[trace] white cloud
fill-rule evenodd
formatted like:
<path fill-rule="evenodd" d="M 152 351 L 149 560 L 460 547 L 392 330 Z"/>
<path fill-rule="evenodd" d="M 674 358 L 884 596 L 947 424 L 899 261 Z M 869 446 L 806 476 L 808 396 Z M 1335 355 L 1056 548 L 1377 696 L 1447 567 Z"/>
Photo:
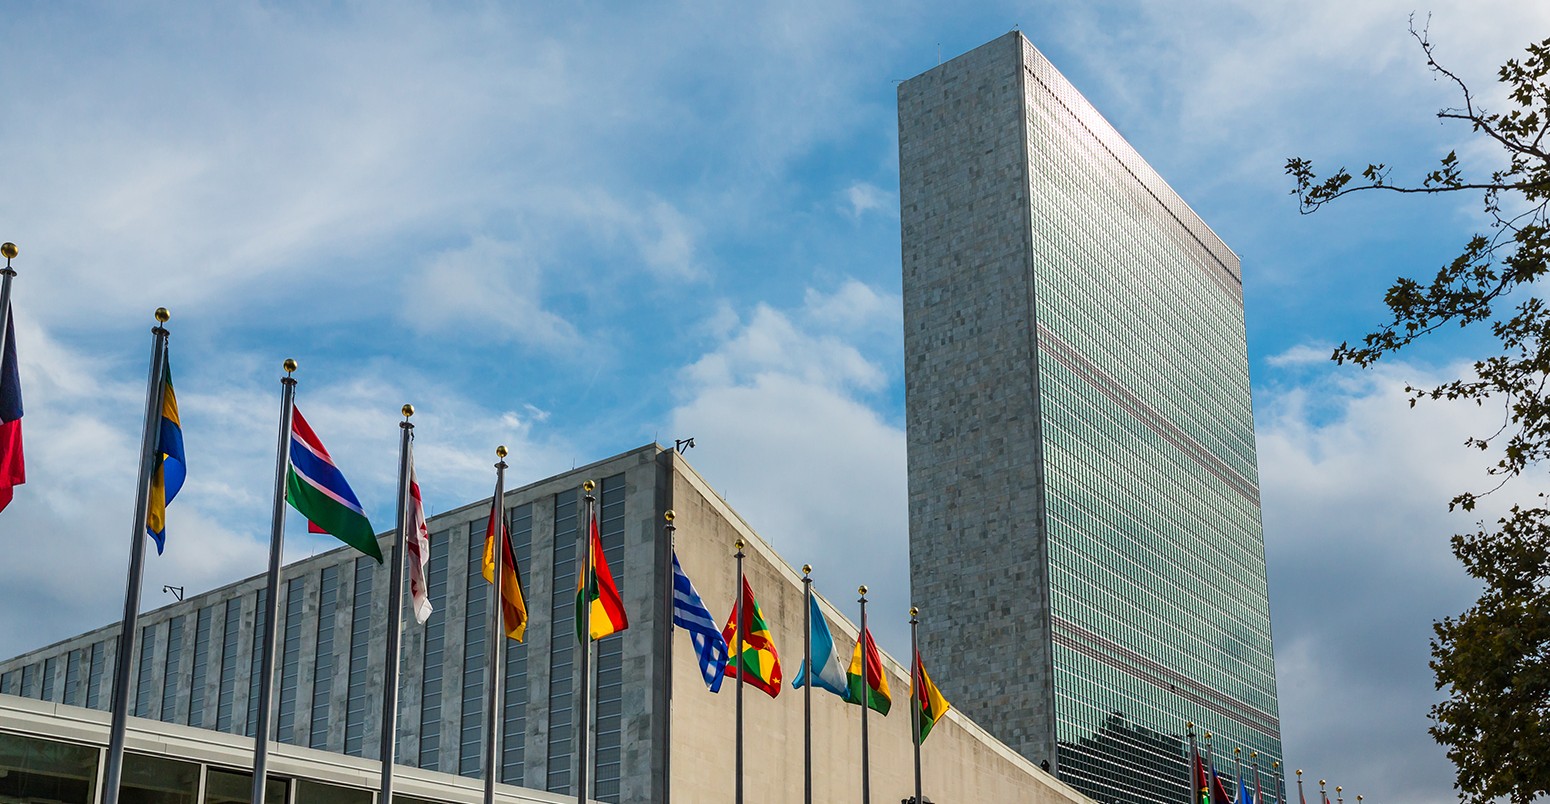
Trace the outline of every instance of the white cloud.
<path fill-rule="evenodd" d="M 1333 347 L 1321 344 L 1298 344 L 1278 354 L 1266 356 L 1264 360 L 1270 366 L 1279 368 L 1301 366 L 1317 365 L 1330 362 L 1330 357 L 1333 352 Z"/>
<path fill-rule="evenodd" d="M 432 257 L 407 285 L 405 319 L 414 328 L 457 329 L 473 340 L 503 340 L 507 337 L 552 350 L 563 349 L 576 340 L 577 331 L 570 322 L 545 307 L 542 297 L 543 278 L 534 255 L 517 245 L 480 236 L 464 247 L 449 250 Z"/>
<path fill-rule="evenodd" d="M 684 369 L 689 395 L 669 414 L 670 432 L 694 434 L 697 447 L 686 456 L 738 513 L 790 563 L 813 563 L 819 589 L 842 607 L 858 584 L 868 584 L 880 615 L 874 628 L 886 650 L 903 657 L 909 638 L 902 613 L 910 606 L 904 433 L 861 397 L 886 382 L 886 374 L 834 330 L 846 330 L 850 322 L 829 315 L 843 298 L 878 298 L 876 290 L 849 281 L 833 296 L 809 291 L 804 307 L 787 314 L 759 304 L 751 318 L 715 349 Z"/>
<path fill-rule="evenodd" d="M 1483 473 L 1487 458 L 1461 446 L 1467 435 L 1491 432 L 1500 423 L 1492 410 L 1468 404 L 1420 403 L 1412 410 L 1402 389 L 1407 382 L 1431 383 L 1439 374 L 1399 363 L 1371 370 L 1333 369 L 1299 386 L 1259 394 L 1259 455 L 1286 761 L 1344 784 L 1347 790 L 1381 790 L 1396 801 L 1450 802 L 1451 766 L 1426 732 L 1428 706 L 1438 699 L 1427 664 L 1432 621 L 1464 610 L 1478 589 L 1451 554 L 1448 539 L 1545 484 L 1517 482 L 1490 500 L 1483 512 L 1448 514 L 1446 502 L 1454 493 L 1490 487 Z"/>
<path fill-rule="evenodd" d="M 897 209 L 897 202 L 894 195 L 868 182 L 857 181 L 846 190 L 845 197 L 849 207 L 847 211 L 852 218 L 858 218 L 866 213 L 875 211 L 886 215 L 894 213 Z"/>

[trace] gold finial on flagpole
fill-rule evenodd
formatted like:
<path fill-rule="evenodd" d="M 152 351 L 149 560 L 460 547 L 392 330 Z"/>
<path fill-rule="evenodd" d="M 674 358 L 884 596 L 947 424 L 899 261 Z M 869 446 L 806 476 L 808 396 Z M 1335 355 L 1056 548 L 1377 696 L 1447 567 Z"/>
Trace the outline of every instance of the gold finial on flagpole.
<path fill-rule="evenodd" d="M 671 509 L 664 512 L 664 520 L 669 523 L 673 522 L 675 518 L 675 512 Z"/>
<path fill-rule="evenodd" d="M 734 543 L 735 548 L 739 551 L 743 550 L 745 546 L 744 539 L 738 538 Z"/>
<path fill-rule="evenodd" d="M 1241 755 L 1241 747 L 1235 747 L 1234 752 L 1235 755 Z"/>
<path fill-rule="evenodd" d="M 812 568 L 810 564 L 804 564 L 802 567 L 802 571 L 805 578 L 811 574 Z"/>
<path fill-rule="evenodd" d="M 155 319 L 160 323 L 166 323 L 170 318 L 170 312 L 164 307 L 159 307 L 155 310 L 154 315 Z"/>
<path fill-rule="evenodd" d="M 858 593 L 864 597 L 868 593 L 868 589 L 866 585 L 860 585 L 858 588 Z"/>
<path fill-rule="evenodd" d="M 588 479 L 583 481 L 582 488 L 583 491 L 589 493 L 595 489 L 596 485 L 592 479 Z"/>
<path fill-rule="evenodd" d="M 6 242 L 0 245 L 0 256 L 5 257 L 8 261 L 19 255 L 19 250 L 15 244 L 11 242 Z"/>
<path fill-rule="evenodd" d="M 1298 769 L 1294 772 L 1298 777 L 1302 776 L 1304 771 L 1302 769 Z"/>
<path fill-rule="evenodd" d="M 1277 769 L 1281 766 L 1281 762 L 1279 761 L 1274 761 L 1272 765 L 1273 769 Z"/>
<path fill-rule="evenodd" d="M 283 369 L 289 374 L 294 373 L 298 368 L 298 362 L 288 357 L 282 364 Z"/>
<path fill-rule="evenodd" d="M 919 611 L 918 607 L 914 607 L 912 606 L 909 612 L 912 620 L 918 617 Z"/>
<path fill-rule="evenodd" d="M 504 459 L 508 454 L 507 448 L 503 445 L 498 445 L 495 451 L 498 458 Z"/>
<path fill-rule="evenodd" d="M 402 415 L 407 419 L 413 416 L 415 411 L 413 405 L 407 403 L 402 406 L 401 411 Z"/>
<path fill-rule="evenodd" d="M 1250 755 L 1251 760 L 1256 759 L 1258 755 L 1258 751 L 1252 751 L 1251 750 Z"/>

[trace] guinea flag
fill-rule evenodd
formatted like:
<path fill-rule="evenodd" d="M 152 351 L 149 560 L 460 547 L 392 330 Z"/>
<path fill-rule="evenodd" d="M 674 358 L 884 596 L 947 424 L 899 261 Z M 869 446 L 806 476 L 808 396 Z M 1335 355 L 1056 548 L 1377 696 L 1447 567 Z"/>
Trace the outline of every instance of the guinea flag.
<path fill-rule="evenodd" d="M 726 668 L 726 675 L 730 677 L 741 676 L 745 682 L 763 691 L 772 697 L 777 697 L 781 689 L 782 677 L 779 661 L 768 627 L 745 576 L 742 580 L 742 608 L 744 629 L 737 628 L 738 608 L 735 602 L 722 633 L 727 645 L 732 646 L 732 656 Z"/>
<path fill-rule="evenodd" d="M 590 638 L 594 640 L 628 629 L 628 623 L 621 596 L 609 570 L 601 544 L 596 512 L 594 508 L 589 525 L 589 542 L 587 566 L 579 573 L 575 615 L 578 641 L 586 642 L 582 634 L 582 607 L 590 606 L 589 622 Z"/>
<path fill-rule="evenodd" d="M 891 703 L 889 688 L 878 651 L 868 629 L 864 631 L 855 648 L 850 666 L 847 672 L 848 692 L 845 698 L 847 702 L 858 705 L 863 704 L 885 716 L 890 711 Z"/>
<path fill-rule="evenodd" d="M 375 534 L 361 505 L 326 449 L 298 410 L 293 407 L 286 499 L 289 504 L 308 519 L 310 530 L 330 534 L 379 562 L 383 559 Z"/>
<path fill-rule="evenodd" d="M 927 673 L 918 651 L 915 656 L 914 678 L 912 696 L 919 711 L 919 742 L 923 743 L 936 722 L 942 718 L 950 708 L 950 704 L 942 695 Z"/>

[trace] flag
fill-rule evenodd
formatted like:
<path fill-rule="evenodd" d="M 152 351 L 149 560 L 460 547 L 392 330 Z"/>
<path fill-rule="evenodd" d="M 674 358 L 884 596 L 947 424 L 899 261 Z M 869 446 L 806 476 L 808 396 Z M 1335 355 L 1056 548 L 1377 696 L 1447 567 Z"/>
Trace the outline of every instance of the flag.
<path fill-rule="evenodd" d="M 1211 804 L 1210 788 L 1209 779 L 1203 758 L 1197 755 L 1194 764 L 1195 789 L 1198 793 L 1200 804 Z"/>
<path fill-rule="evenodd" d="M 23 410 L 14 332 L 14 319 L 7 314 L 6 336 L 3 354 L 0 358 L 0 511 L 12 501 L 15 486 L 25 483 L 25 474 L 21 422 Z"/>
<path fill-rule="evenodd" d="M 502 614 L 505 632 L 509 638 L 523 642 L 528 618 L 519 570 L 511 545 L 508 528 L 499 515 L 502 491 L 497 485 L 487 526 L 483 562 L 483 576 L 488 583 L 493 583 L 496 535 L 498 529 L 503 551 L 501 592 Z"/>
<path fill-rule="evenodd" d="M 848 690 L 845 698 L 849 703 L 866 706 L 884 715 L 891 709 L 891 700 L 887 680 L 878 651 L 868 630 L 864 630 L 856 645 L 847 674 Z"/>
<path fill-rule="evenodd" d="M 1215 804 L 1234 804 L 1234 800 L 1228 791 L 1222 779 L 1213 766 L 1210 773 L 1211 777 L 1211 786 L 1212 802 Z"/>
<path fill-rule="evenodd" d="M 915 657 L 915 668 L 914 677 L 919 689 L 912 689 L 912 696 L 919 708 L 919 741 L 923 743 L 936 722 L 941 719 L 950 708 L 950 703 L 944 698 L 927 673 L 920 655 L 917 650 Z"/>
<path fill-rule="evenodd" d="M 1247 777 L 1242 774 L 1240 769 L 1239 781 L 1239 788 L 1236 801 L 1240 804 L 1248 804 L 1251 802 L 1254 804 L 1259 804 L 1256 797 L 1248 791 L 1247 784 Z"/>
<path fill-rule="evenodd" d="M 375 534 L 358 500 L 324 446 L 307 423 L 299 410 L 293 407 L 290 448 L 290 465 L 287 477 L 286 501 L 309 520 L 309 531 L 330 534 L 381 563 L 382 556 Z"/>
<path fill-rule="evenodd" d="M 433 610 L 428 596 L 427 579 L 427 570 L 430 547 L 430 535 L 423 508 L 421 493 L 414 470 L 411 435 L 408 460 L 409 480 L 409 490 L 405 515 L 406 530 L 405 537 L 405 550 L 408 561 L 410 590 L 413 610 L 417 622 L 425 624 Z"/>
<path fill-rule="evenodd" d="M 782 676 L 778 657 L 769 629 L 745 576 L 742 580 L 743 629 L 736 621 L 738 608 L 735 602 L 721 634 L 729 646 L 736 645 L 734 660 L 728 663 L 726 674 L 735 677 L 741 675 L 745 682 L 763 691 L 772 697 L 777 697 L 780 691 Z"/>
<path fill-rule="evenodd" d="M 711 692 L 718 692 L 724 677 L 728 655 L 727 644 L 721 633 L 714 627 L 714 620 L 692 583 L 682 569 L 674 551 L 673 558 L 673 624 L 688 631 L 697 654 L 703 678 Z"/>
<path fill-rule="evenodd" d="M 583 641 L 581 612 L 583 606 L 590 605 L 590 613 L 588 622 L 591 640 L 596 640 L 627 629 L 628 623 L 621 596 L 611 576 L 601 544 L 595 508 L 589 524 L 589 541 L 587 565 L 579 575 L 575 615 L 578 641 Z"/>
<path fill-rule="evenodd" d="M 827 690 L 844 698 L 848 693 L 848 686 L 841 659 L 842 653 L 831 634 L 815 596 L 810 596 L 809 637 L 812 655 L 810 661 L 812 666 L 817 668 L 813 683 L 816 687 Z M 809 660 L 804 660 L 792 684 L 793 688 L 801 688 L 806 684 Z"/>
<path fill-rule="evenodd" d="M 155 542 L 158 554 L 163 552 L 165 537 L 165 512 L 167 504 L 173 501 L 183 485 L 186 475 L 183 439 L 176 396 L 173 388 L 170 361 L 165 361 L 162 382 L 163 399 L 157 434 L 157 445 L 153 453 L 153 464 L 147 508 L 147 531 Z"/>

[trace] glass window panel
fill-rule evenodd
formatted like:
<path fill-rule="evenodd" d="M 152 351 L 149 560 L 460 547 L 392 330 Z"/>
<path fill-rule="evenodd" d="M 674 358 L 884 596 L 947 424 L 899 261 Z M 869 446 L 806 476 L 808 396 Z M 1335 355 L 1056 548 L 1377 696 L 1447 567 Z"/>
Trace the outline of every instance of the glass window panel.
<path fill-rule="evenodd" d="M 295 804 L 373 804 L 374 796 L 371 791 L 355 788 L 349 788 L 331 785 L 299 778 L 296 782 L 297 792 Z M 393 800 L 401 802 L 406 800 L 395 795 Z"/>
<path fill-rule="evenodd" d="M 195 763 L 177 761 L 171 759 L 128 752 L 124 756 L 121 784 L 120 800 L 132 804 L 193 804 L 197 796 L 200 766 Z"/>
<path fill-rule="evenodd" d="M 0 802 L 59 802 L 63 804 L 87 804 L 95 800 L 99 748 L 4 733 L 0 733 Z"/>
<path fill-rule="evenodd" d="M 253 778 L 252 773 L 209 768 L 207 775 L 205 804 L 247 804 L 251 801 Z M 286 804 L 288 789 L 288 781 L 270 776 L 265 779 L 264 804 Z"/>

